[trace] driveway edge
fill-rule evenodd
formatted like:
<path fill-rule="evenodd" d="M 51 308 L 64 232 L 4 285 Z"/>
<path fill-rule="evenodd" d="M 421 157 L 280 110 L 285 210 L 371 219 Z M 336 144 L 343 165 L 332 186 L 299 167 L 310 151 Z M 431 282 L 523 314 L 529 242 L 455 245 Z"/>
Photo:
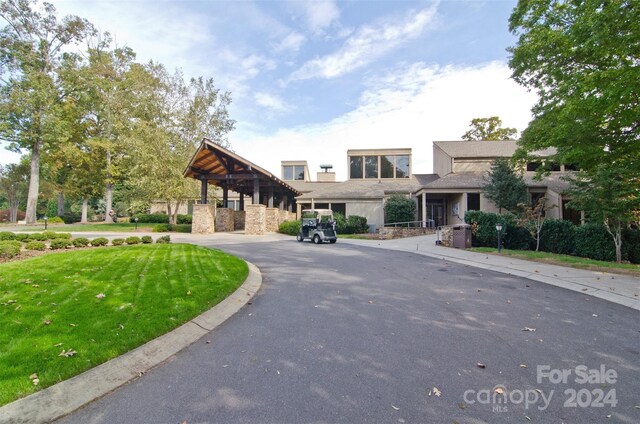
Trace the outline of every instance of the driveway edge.
<path fill-rule="evenodd" d="M 6 405 L 0 408 L 0 423 L 46 423 L 56 420 L 111 392 L 125 384 L 141 376 L 146 372 L 165 361 L 216 328 L 237 312 L 252 299 L 260 288 L 262 283 L 261 271 L 252 263 L 245 261 L 250 269 L 247 279 L 236 291 L 212 308 L 179 327 L 120 356 L 84 372 L 76 376 Z"/>

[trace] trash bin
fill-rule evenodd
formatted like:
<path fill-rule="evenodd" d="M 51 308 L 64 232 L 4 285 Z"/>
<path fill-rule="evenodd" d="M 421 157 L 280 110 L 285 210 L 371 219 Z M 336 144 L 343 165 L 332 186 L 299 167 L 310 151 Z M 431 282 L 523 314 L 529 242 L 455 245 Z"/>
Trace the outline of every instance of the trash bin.
<path fill-rule="evenodd" d="M 453 247 L 463 249 L 471 247 L 471 226 L 467 224 L 462 224 L 453 226 Z"/>

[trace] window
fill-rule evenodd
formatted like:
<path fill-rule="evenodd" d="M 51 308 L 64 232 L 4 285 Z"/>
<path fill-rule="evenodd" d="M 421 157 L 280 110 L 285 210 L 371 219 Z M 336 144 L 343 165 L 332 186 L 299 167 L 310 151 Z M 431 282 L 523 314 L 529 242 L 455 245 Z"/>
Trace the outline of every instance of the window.
<path fill-rule="evenodd" d="M 293 166 L 283 166 L 283 180 L 288 181 L 294 180 L 293 179 Z"/>
<path fill-rule="evenodd" d="M 298 180 L 305 180 L 305 170 L 303 165 L 287 165 L 282 167 L 283 169 L 283 180 L 287 181 Z"/>
<path fill-rule="evenodd" d="M 350 157 L 350 178 L 355 179 L 359 179 L 363 178 L 363 158 L 360 156 L 354 156 Z"/>
<path fill-rule="evenodd" d="M 579 170 L 579 166 L 576 164 L 566 164 L 565 167 L 565 171 L 577 171 Z"/>
<path fill-rule="evenodd" d="M 378 156 L 365 156 L 365 178 L 370 178 L 375 179 L 379 178 L 378 171 Z"/>
<path fill-rule="evenodd" d="M 480 194 L 478 193 L 467 193 L 467 210 L 471 210 L 478 211 L 480 210 Z"/>
<path fill-rule="evenodd" d="M 394 165 L 395 157 L 393 156 L 381 156 L 381 178 L 394 178 L 394 174 L 395 164 Z"/>
<path fill-rule="evenodd" d="M 534 208 L 535 208 L 541 198 L 545 196 L 545 193 L 531 193 L 531 207 Z"/>
<path fill-rule="evenodd" d="M 527 165 L 526 170 L 529 171 L 538 171 L 536 170 L 540 167 L 540 163 L 538 162 L 528 162 Z"/>
<path fill-rule="evenodd" d="M 409 178 L 409 156 L 396 156 L 395 174 L 395 178 Z"/>

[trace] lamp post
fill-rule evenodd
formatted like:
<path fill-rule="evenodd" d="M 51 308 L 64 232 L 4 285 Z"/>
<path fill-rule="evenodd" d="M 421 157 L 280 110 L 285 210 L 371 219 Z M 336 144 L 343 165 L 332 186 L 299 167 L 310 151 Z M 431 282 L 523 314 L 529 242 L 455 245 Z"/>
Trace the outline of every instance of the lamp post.
<path fill-rule="evenodd" d="M 497 223 L 499 224 L 496 224 L 496 229 L 498 233 L 498 252 L 501 253 L 502 241 L 501 242 L 502 231 L 503 227 L 501 223 Z"/>
<path fill-rule="evenodd" d="M 135 230 L 137 230 L 138 226 L 138 217 L 135 217 L 134 220 L 135 226 Z"/>
<path fill-rule="evenodd" d="M 47 230 L 47 224 L 48 218 L 46 215 L 43 217 L 44 223 L 44 229 Z"/>

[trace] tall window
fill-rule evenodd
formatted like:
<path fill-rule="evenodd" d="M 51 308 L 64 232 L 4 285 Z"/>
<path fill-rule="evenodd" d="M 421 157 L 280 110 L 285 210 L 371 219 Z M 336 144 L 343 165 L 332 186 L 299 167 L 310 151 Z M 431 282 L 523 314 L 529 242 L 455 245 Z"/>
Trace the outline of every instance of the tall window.
<path fill-rule="evenodd" d="M 304 165 L 284 165 L 283 168 L 283 180 L 287 181 L 298 180 L 304 180 Z"/>
<path fill-rule="evenodd" d="M 378 173 L 378 156 L 365 156 L 365 178 L 370 178 L 375 179 L 379 178 Z"/>
<path fill-rule="evenodd" d="M 478 211 L 480 210 L 480 194 L 478 193 L 467 193 L 467 210 L 471 210 Z"/>
<path fill-rule="evenodd" d="M 359 179 L 363 178 L 363 157 L 359 156 L 354 156 L 350 157 L 350 178 L 355 179 Z"/>
<path fill-rule="evenodd" d="M 394 178 L 395 164 L 394 165 L 395 160 L 395 156 L 390 156 L 386 155 L 380 157 L 381 161 L 381 171 L 380 169 L 381 178 Z"/>
<path fill-rule="evenodd" d="M 396 156 L 395 158 L 396 162 L 395 167 L 395 178 L 409 178 L 409 156 Z"/>
<path fill-rule="evenodd" d="M 379 179 L 409 178 L 410 173 L 409 166 L 409 155 L 372 155 L 370 156 L 350 156 L 350 179 L 357 179 L 364 178 L 371 179 Z"/>

